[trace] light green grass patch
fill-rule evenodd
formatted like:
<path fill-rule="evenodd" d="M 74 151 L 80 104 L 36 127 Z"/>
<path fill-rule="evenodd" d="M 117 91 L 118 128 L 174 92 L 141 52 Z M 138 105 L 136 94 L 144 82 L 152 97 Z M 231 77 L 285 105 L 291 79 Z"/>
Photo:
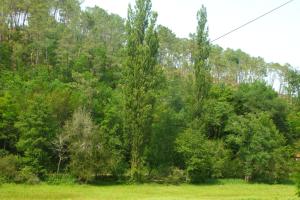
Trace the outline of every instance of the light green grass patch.
<path fill-rule="evenodd" d="M 3 200 L 296 200 L 296 188 L 292 185 L 277 185 L 255 184 L 247 184 L 240 182 L 224 182 L 226 183 L 215 185 L 179 185 L 181 186 L 151 184 L 139 185 L 126 185 L 104 186 L 74 185 L 60 185 L 56 186 L 50 185 L 23 185 L 5 184 L 0 187 L 0 199 Z"/>

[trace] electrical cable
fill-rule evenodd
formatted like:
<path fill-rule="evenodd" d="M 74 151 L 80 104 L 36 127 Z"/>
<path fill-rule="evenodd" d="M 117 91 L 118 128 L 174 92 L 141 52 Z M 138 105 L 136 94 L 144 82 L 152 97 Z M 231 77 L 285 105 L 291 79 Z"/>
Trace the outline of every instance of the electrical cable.
<path fill-rule="evenodd" d="M 254 22 L 275 11 L 281 8 L 294 1 L 295 0 L 290 0 L 286 2 L 275 8 L 274 8 L 271 10 L 255 18 L 240 26 L 226 33 L 211 41 L 212 42 L 214 42 L 234 32 Z"/>

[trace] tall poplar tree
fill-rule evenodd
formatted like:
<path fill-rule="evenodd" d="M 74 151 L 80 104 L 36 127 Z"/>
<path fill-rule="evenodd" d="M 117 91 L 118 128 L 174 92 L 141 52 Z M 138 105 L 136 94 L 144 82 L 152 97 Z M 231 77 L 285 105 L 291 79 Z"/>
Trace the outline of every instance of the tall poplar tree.
<path fill-rule="evenodd" d="M 195 81 L 195 107 L 194 109 L 195 113 L 194 117 L 198 118 L 201 116 L 203 101 L 208 95 L 209 90 L 211 85 L 211 81 L 210 68 L 208 60 L 210 52 L 210 43 L 208 37 L 207 17 L 207 13 L 206 8 L 202 5 L 201 9 L 198 11 L 197 16 L 198 23 L 196 36 L 195 37 L 195 48 L 193 54 L 194 71 Z"/>
<path fill-rule="evenodd" d="M 212 147 L 214 144 L 208 141 L 204 133 L 203 126 L 205 124 L 204 120 L 204 105 L 205 101 L 208 97 L 208 95 L 211 85 L 210 67 L 208 61 L 210 50 L 210 46 L 208 37 L 207 16 L 206 8 L 203 5 L 197 14 L 198 25 L 196 34 L 192 36 L 193 42 L 192 57 L 194 77 L 194 91 L 192 95 L 191 110 L 192 117 L 191 122 L 185 131 L 181 134 L 179 136 L 176 141 L 177 146 L 177 150 L 183 157 L 186 168 L 186 180 L 195 183 L 204 181 L 207 179 L 212 177 L 213 171 L 213 163 L 212 156 L 214 152 Z"/>
<path fill-rule="evenodd" d="M 129 5 L 126 29 L 127 38 L 126 45 L 126 60 L 124 74 L 124 90 L 125 106 L 124 110 L 125 124 L 124 123 L 126 137 L 130 148 L 131 180 L 137 182 L 141 181 L 141 172 L 144 160 L 144 151 L 149 141 L 151 132 L 153 108 L 155 103 L 155 97 L 154 93 L 157 86 L 157 75 L 158 41 L 156 25 L 157 14 L 151 12 L 151 0 L 136 0 L 136 4 L 133 10 Z"/>

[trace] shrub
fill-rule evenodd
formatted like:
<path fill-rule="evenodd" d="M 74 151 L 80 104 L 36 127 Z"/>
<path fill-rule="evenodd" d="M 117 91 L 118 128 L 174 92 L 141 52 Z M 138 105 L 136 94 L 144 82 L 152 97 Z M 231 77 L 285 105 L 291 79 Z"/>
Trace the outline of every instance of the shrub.
<path fill-rule="evenodd" d="M 35 174 L 33 172 L 32 168 L 28 167 L 23 167 L 25 168 L 22 168 L 20 172 L 18 174 L 15 179 L 15 182 L 19 183 L 36 184 L 40 183 L 40 181 L 39 177 Z"/>
<path fill-rule="evenodd" d="M 17 156 L 11 155 L 6 155 L 8 156 L 1 157 L 0 160 L 0 179 L 2 183 L 5 182 L 13 182 L 17 176 L 18 174 L 19 160 Z"/>
<path fill-rule="evenodd" d="M 185 174 L 184 170 L 182 170 L 178 168 L 174 167 L 175 168 L 171 168 L 171 172 L 167 178 L 166 179 L 166 183 L 173 184 L 177 184 L 175 185 L 185 182 L 186 178 L 186 174 Z"/>
<path fill-rule="evenodd" d="M 250 114 L 243 116 L 234 116 L 231 118 L 226 130 L 229 134 L 226 139 L 226 144 L 234 153 L 231 157 L 239 159 L 242 164 L 245 180 L 252 181 L 269 182 L 271 183 L 286 179 L 290 172 L 291 149 L 286 145 L 285 137 L 277 130 L 275 125 L 270 117 L 268 113 L 260 113 Z"/>
<path fill-rule="evenodd" d="M 187 181 L 192 183 L 196 183 L 203 182 L 207 179 L 211 177 L 211 155 L 207 140 L 203 134 L 199 131 L 190 128 L 186 130 L 177 138 L 176 145 L 177 150 L 184 158 L 186 167 L 187 177 Z"/>
<path fill-rule="evenodd" d="M 49 174 L 46 180 L 46 181 L 48 184 L 57 185 L 63 184 L 68 185 L 74 184 L 76 182 L 76 178 L 72 176 L 69 174 L 60 174 L 54 173 L 56 174 Z"/>

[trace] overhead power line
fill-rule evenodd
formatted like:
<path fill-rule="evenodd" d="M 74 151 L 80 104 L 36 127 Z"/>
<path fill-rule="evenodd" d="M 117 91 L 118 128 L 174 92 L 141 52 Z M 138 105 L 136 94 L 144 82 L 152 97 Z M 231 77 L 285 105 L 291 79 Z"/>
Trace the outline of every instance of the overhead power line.
<path fill-rule="evenodd" d="M 277 10 L 281 8 L 294 1 L 295 0 L 290 0 L 286 2 L 275 8 L 274 8 L 271 10 L 255 18 L 240 26 L 226 33 L 211 41 L 212 42 L 214 42 L 234 32 L 254 22 Z"/>

